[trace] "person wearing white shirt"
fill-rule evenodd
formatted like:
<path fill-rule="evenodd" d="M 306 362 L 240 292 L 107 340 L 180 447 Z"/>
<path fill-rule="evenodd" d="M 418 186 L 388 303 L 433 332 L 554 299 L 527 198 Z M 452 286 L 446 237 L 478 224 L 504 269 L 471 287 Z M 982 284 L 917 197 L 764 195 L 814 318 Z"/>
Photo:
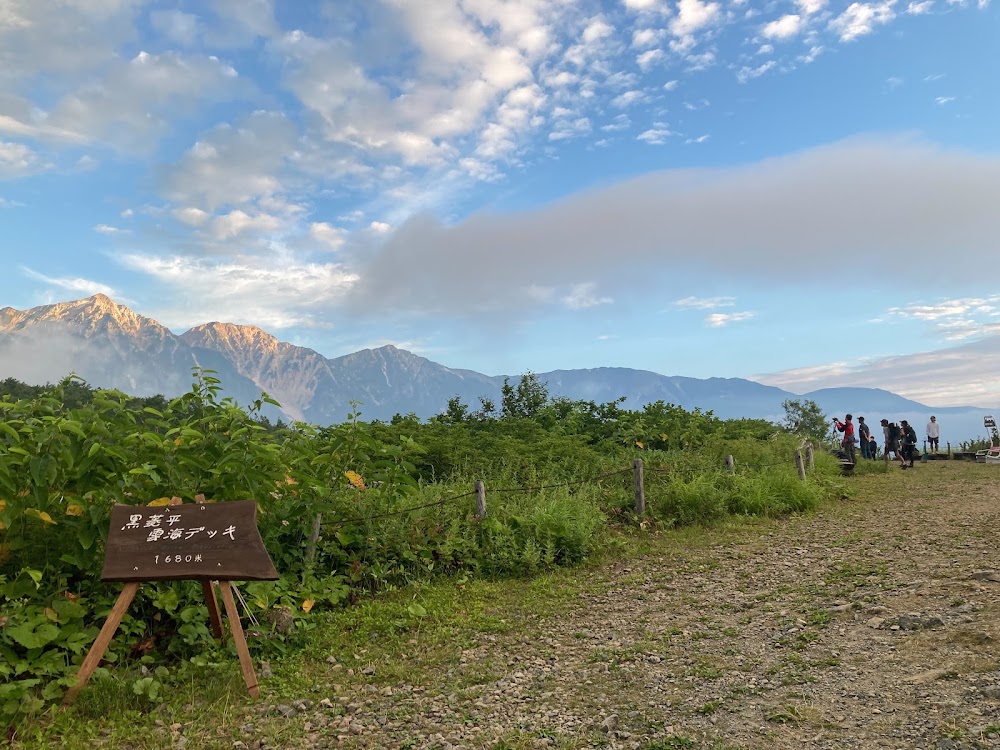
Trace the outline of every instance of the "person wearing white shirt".
<path fill-rule="evenodd" d="M 926 427 L 926 434 L 928 442 L 933 450 L 934 454 L 938 452 L 940 432 L 940 426 L 936 420 L 936 416 L 931 416 L 929 422 Z"/>

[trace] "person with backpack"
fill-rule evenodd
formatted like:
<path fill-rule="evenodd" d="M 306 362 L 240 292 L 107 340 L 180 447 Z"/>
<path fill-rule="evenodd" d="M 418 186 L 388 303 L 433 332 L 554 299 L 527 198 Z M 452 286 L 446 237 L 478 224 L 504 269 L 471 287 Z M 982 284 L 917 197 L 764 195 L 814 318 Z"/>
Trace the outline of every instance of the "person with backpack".
<path fill-rule="evenodd" d="M 856 440 L 855 435 L 855 430 L 851 414 L 846 414 L 844 423 L 835 417 L 834 421 L 837 431 L 845 433 L 841 443 L 851 464 L 856 464 L 855 445 Z"/>
<path fill-rule="evenodd" d="M 864 416 L 859 416 L 857 429 L 861 447 L 862 459 L 870 459 L 875 458 L 870 447 L 871 436 L 870 429 L 866 423 Z"/>
<path fill-rule="evenodd" d="M 904 460 L 909 462 L 908 467 L 914 467 L 914 458 L 917 441 L 917 436 L 914 428 L 909 424 L 907 420 L 901 420 L 902 455 Z"/>
<path fill-rule="evenodd" d="M 881 421 L 884 435 L 884 460 L 888 463 L 890 459 L 890 452 L 894 456 L 893 460 L 898 459 L 902 467 L 905 467 L 905 462 L 900 451 L 900 434 L 898 425 L 891 423 L 884 417 Z"/>

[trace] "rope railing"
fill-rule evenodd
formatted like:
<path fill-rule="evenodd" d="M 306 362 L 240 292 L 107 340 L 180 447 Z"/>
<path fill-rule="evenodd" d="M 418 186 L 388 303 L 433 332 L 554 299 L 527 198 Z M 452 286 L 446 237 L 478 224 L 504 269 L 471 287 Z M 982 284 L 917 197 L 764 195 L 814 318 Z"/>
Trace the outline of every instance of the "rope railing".
<path fill-rule="evenodd" d="M 523 487 L 491 488 L 491 493 L 505 493 L 530 492 L 575 486 L 596 482 L 601 480 L 633 471 L 631 467 L 569 482 L 547 485 Z"/>
<path fill-rule="evenodd" d="M 633 474 L 636 503 L 636 514 L 642 516 L 645 512 L 645 492 L 644 472 L 648 471 L 656 475 L 668 475 L 676 473 L 676 469 L 669 467 L 644 467 L 642 459 L 635 459 L 633 466 L 575 480 L 553 484 L 492 488 L 490 492 L 502 494 L 525 493 L 579 486 L 598 482 L 629 473 Z M 474 490 L 418 505 L 368 516 L 339 517 L 336 523 L 364 523 L 404 515 L 428 508 L 444 505 L 476 495 L 476 516 L 480 520 L 486 517 L 486 489 L 483 481 L 477 481 Z M 810 472 L 813 468 L 812 447 L 807 447 L 805 460 L 800 449 L 795 452 L 795 462 L 800 478 L 805 481 L 807 464 Z M 757 470 L 789 465 L 785 461 L 766 463 L 742 464 L 739 470 Z M 728 455 L 725 462 L 726 471 L 734 475 L 738 472 L 734 456 Z"/>
<path fill-rule="evenodd" d="M 342 522 L 366 523 L 375 520 L 379 520 L 399 515 L 403 515 L 423 509 L 447 504 L 476 494 L 475 490 L 468 492 L 452 496 L 435 501 L 390 512 L 362 517 L 353 517 L 337 519 Z"/>

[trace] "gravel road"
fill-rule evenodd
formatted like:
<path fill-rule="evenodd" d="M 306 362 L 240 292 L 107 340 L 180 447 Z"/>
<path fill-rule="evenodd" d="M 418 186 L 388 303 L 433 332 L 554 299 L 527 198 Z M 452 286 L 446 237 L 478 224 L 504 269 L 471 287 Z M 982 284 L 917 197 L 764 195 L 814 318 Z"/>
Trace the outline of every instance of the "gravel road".
<path fill-rule="evenodd" d="M 662 554 L 596 570 L 594 583 L 572 608 L 548 617 L 523 616 L 512 633 L 485 635 L 446 672 L 395 684 L 375 683 L 376 664 L 369 671 L 373 684 L 359 684 L 355 692 L 295 710 L 303 722 L 302 747 L 473 748 L 764 748 L 1000 748 L 1000 562 L 997 533 L 1000 510 L 1000 467 L 933 461 L 909 471 L 855 479 L 857 494 L 819 512 L 739 530 L 711 532 L 696 545 L 668 544 Z"/>

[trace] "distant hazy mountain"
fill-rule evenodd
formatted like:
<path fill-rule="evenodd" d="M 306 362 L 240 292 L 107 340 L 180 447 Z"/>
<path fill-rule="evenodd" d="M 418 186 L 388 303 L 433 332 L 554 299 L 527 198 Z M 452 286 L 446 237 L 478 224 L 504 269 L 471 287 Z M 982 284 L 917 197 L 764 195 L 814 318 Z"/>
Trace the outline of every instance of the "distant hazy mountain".
<path fill-rule="evenodd" d="M 73 370 L 93 385 L 117 388 L 132 394 L 176 396 L 190 389 L 192 366 L 216 370 L 228 394 L 244 405 L 265 391 L 281 403 L 285 417 L 321 424 L 342 422 L 356 401 L 364 419 L 389 419 L 395 414 L 415 413 L 423 419 L 442 411 L 454 395 L 475 408 L 483 396 L 499 403 L 503 376 L 489 376 L 469 370 L 450 368 L 390 345 L 330 359 L 311 349 L 283 342 L 257 327 L 214 322 L 198 326 L 178 336 L 150 318 L 141 316 L 101 294 L 87 299 L 23 310 L 0 309 L 0 377 L 13 377 L 32 383 L 54 382 Z M 784 399 L 813 399 L 830 414 L 864 416 L 877 432 L 880 418 L 911 420 L 920 436 L 929 415 L 935 413 L 942 425 L 942 439 L 954 442 L 985 433 L 981 422 L 986 410 L 969 407 L 932 408 L 881 389 L 833 388 L 800 395 L 740 378 L 693 378 L 662 375 L 647 371 L 610 367 L 537 373 L 551 395 L 606 403 L 625 395 L 625 408 L 635 409 L 659 400 L 691 409 L 711 410 L 722 418 L 752 417 L 780 421 Z"/>

